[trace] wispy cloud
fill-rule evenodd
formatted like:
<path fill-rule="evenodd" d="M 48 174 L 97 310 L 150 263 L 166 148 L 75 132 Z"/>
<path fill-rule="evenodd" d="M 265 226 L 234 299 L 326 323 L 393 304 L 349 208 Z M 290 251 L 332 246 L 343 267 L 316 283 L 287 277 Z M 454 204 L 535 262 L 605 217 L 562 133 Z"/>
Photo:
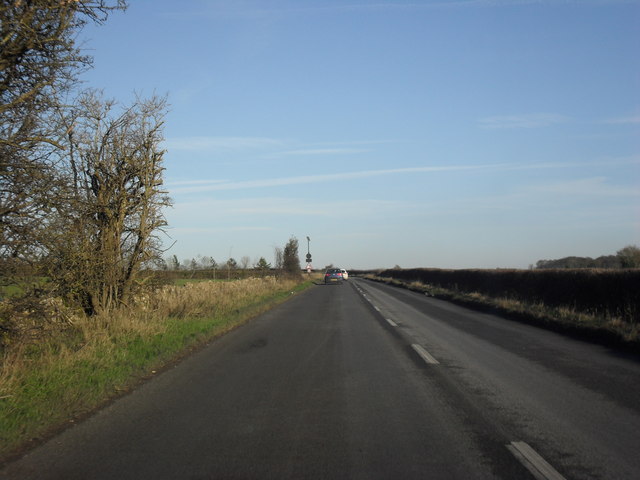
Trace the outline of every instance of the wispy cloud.
<path fill-rule="evenodd" d="M 385 144 L 396 142 L 395 140 L 371 140 L 353 141 L 302 143 L 294 140 L 263 137 L 231 137 L 209 136 L 192 136 L 188 137 L 176 137 L 165 140 L 163 147 L 171 151 L 196 151 L 205 153 L 266 150 L 273 152 L 272 156 L 285 155 L 337 155 L 370 152 L 373 145 Z"/>
<path fill-rule="evenodd" d="M 374 147 L 377 145 L 393 143 L 397 143 L 397 140 L 386 140 L 382 139 L 380 140 L 341 141 L 337 142 L 316 142 L 303 145 L 298 145 L 288 150 L 275 153 L 274 156 L 283 155 L 281 156 L 302 155 L 339 155 L 365 153 L 373 151 Z"/>
<path fill-rule="evenodd" d="M 227 180 L 217 179 L 215 180 L 178 180 L 165 182 L 164 186 L 178 186 L 182 187 L 187 186 L 197 186 L 217 184 L 226 182 Z"/>
<path fill-rule="evenodd" d="M 345 181 L 354 179 L 401 174 L 476 171 L 484 170 L 505 171 L 555 169 L 582 167 L 607 167 L 640 164 L 640 157 L 634 156 L 633 157 L 605 159 L 591 162 L 550 162 L 519 164 L 515 163 L 506 163 L 467 165 L 422 166 L 391 169 L 368 170 L 327 174 L 247 180 L 240 181 L 200 180 L 190 183 L 183 183 L 176 188 L 169 189 L 172 194 L 187 193 L 195 193 L 211 191 L 232 190 L 276 187 L 337 181 Z M 168 182 L 167 185 L 177 185 L 179 182 Z"/>
<path fill-rule="evenodd" d="M 370 170 L 329 174 L 324 174 L 266 179 L 249 180 L 232 182 L 214 183 L 208 185 L 179 187 L 171 190 L 171 193 L 194 193 L 208 191 L 231 190 L 272 187 L 292 185 L 316 183 L 335 181 L 341 181 L 353 179 L 397 174 L 469 170 L 474 170 L 490 168 L 497 166 L 477 165 L 461 165 L 459 166 L 436 166 L 414 167 L 394 169 Z"/>
<path fill-rule="evenodd" d="M 280 151 L 279 155 L 299 155 L 303 156 L 308 155 L 340 155 L 345 154 L 364 153 L 371 152 L 371 149 L 343 148 L 319 148 L 313 149 L 309 149 L 300 149 L 281 152 Z"/>
<path fill-rule="evenodd" d="M 285 142 L 276 139 L 261 137 L 227 137 L 205 136 L 195 136 L 193 137 L 183 137 L 167 139 L 164 143 L 164 148 L 170 150 L 202 151 L 207 152 L 238 150 L 251 150 L 268 148 L 281 147 Z"/>
<path fill-rule="evenodd" d="M 252 232 L 269 231 L 273 229 L 271 227 L 251 226 L 226 226 L 224 227 L 183 227 L 167 228 L 168 232 L 173 235 L 178 234 L 211 234 L 227 232 Z"/>
<path fill-rule="evenodd" d="M 640 187 L 633 187 L 621 185 L 614 185 L 610 183 L 606 177 L 593 177 L 591 178 L 584 178 L 560 182 L 556 182 L 528 187 L 526 190 L 531 193 L 540 194 L 555 194 L 564 196 L 615 197 L 636 197 L 640 196 Z"/>
<path fill-rule="evenodd" d="M 636 116 L 622 117 L 608 119 L 604 121 L 604 123 L 609 124 L 639 124 L 640 122 L 640 115 Z"/>
<path fill-rule="evenodd" d="M 175 223 L 181 223 L 187 218 L 189 223 L 210 222 L 211 216 L 203 217 L 199 212 L 205 211 L 210 212 L 219 220 L 224 219 L 236 219 L 240 217 L 248 217 L 264 219 L 271 216 L 281 216 L 326 217 L 331 218 L 340 217 L 361 217 L 378 215 L 382 212 L 404 212 L 411 208 L 411 204 L 406 202 L 391 200 L 368 199 L 330 200 L 316 200 L 301 198 L 279 197 L 252 197 L 254 198 L 230 199 L 204 198 L 194 201 L 178 202 L 172 210 L 168 212 L 168 216 L 176 219 Z"/>
<path fill-rule="evenodd" d="M 536 113 L 534 114 L 508 115 L 504 116 L 494 116 L 482 118 L 478 122 L 481 128 L 492 129 L 518 129 L 539 128 L 566 122 L 570 119 L 564 115 L 548 113 Z"/>

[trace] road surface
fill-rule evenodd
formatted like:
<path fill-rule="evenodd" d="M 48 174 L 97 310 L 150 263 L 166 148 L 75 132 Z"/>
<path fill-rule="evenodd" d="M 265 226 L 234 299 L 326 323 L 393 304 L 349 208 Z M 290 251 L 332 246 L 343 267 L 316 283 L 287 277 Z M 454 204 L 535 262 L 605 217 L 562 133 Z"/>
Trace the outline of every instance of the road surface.
<path fill-rule="evenodd" d="M 331 479 L 634 479 L 640 476 L 640 359 L 515 322 L 463 308 L 424 295 L 351 277 L 344 285 L 317 285 L 208 346 L 81 423 L 69 429 L 0 471 L 0 479 Z"/>

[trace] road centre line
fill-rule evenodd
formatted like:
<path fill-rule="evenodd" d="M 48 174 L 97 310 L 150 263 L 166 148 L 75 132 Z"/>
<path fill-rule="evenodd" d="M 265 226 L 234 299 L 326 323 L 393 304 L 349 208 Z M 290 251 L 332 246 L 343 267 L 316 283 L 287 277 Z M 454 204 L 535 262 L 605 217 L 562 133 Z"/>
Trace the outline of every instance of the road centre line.
<path fill-rule="evenodd" d="M 538 480 L 567 480 L 531 447 L 526 442 L 518 441 L 506 445 L 507 448 L 522 465 Z M 412 348 L 427 364 L 438 365 L 441 363 L 431 355 L 425 348 L 420 345 L 415 343 L 411 343 Z M 363 296 L 374 308 L 377 312 L 382 313 L 379 307 L 374 304 L 373 299 L 368 298 L 364 291 L 360 291 Z M 398 327 L 398 324 L 391 319 L 384 317 L 385 321 L 392 327 Z"/>
<path fill-rule="evenodd" d="M 547 462 L 531 447 L 527 443 L 520 441 L 516 442 L 512 442 L 506 446 L 509 450 L 530 472 L 537 480 L 567 480 L 558 472 Z"/>
<path fill-rule="evenodd" d="M 412 344 L 411 346 L 422 359 L 428 364 L 439 364 L 439 362 L 421 346 L 418 344 Z"/>
<path fill-rule="evenodd" d="M 358 287 L 356 287 L 356 288 L 361 295 L 372 305 L 377 312 L 382 313 L 381 309 L 373 303 L 373 299 L 372 301 L 363 290 Z M 399 325 L 391 319 L 387 318 L 385 318 L 389 325 L 393 327 L 397 327 Z"/>
<path fill-rule="evenodd" d="M 365 292 L 359 287 L 355 287 L 358 291 L 363 297 L 366 300 L 372 305 L 377 312 L 382 313 L 381 309 L 373 303 L 373 300 L 369 298 Z M 391 319 L 389 318 L 385 318 L 389 325 L 393 327 L 398 327 L 398 324 Z"/>
<path fill-rule="evenodd" d="M 412 343 L 411 346 L 416 353 L 428 364 L 434 365 L 438 365 L 439 361 L 436 359 L 419 344 Z M 377 312 L 382 313 L 381 309 L 373 303 L 373 299 L 369 299 L 363 292 L 363 297 L 372 305 Z M 389 318 L 384 317 L 385 321 L 392 327 L 398 327 L 398 324 L 393 320 Z"/>

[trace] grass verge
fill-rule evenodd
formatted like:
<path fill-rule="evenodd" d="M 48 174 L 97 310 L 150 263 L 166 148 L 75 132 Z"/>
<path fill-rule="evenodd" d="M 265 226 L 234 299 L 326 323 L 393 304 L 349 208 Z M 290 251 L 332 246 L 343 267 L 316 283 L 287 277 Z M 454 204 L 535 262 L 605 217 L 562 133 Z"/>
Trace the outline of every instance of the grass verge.
<path fill-rule="evenodd" d="M 240 325 L 311 285 L 310 281 L 277 280 L 271 277 L 260 279 L 248 279 L 231 282 L 203 282 L 167 287 L 140 298 L 128 309 L 115 312 L 108 317 L 74 317 L 45 337 L 36 340 L 17 342 L 5 350 L 0 368 L 0 461 L 5 461 L 69 425 L 122 394 L 157 371 L 210 340 Z"/>
<path fill-rule="evenodd" d="M 496 313 L 509 318 L 601 344 L 636 352 L 640 352 L 640 325 L 607 315 L 602 315 L 580 312 L 567 307 L 557 308 L 538 303 L 529 303 L 507 298 L 499 298 L 487 296 L 476 292 L 464 292 L 446 289 L 440 287 L 417 282 L 410 282 L 369 274 L 365 274 L 363 278 L 404 288 L 489 313 Z"/>

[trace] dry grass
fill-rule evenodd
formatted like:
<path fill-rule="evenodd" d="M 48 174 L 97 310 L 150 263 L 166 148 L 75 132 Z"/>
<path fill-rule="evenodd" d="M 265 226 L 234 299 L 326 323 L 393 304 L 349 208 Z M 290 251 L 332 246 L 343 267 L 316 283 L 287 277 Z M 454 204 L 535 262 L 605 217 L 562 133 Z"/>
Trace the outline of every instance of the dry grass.
<path fill-rule="evenodd" d="M 439 298 L 452 301 L 476 308 L 487 309 L 518 319 L 556 330 L 569 332 L 593 339 L 600 340 L 635 349 L 640 345 L 640 325 L 636 322 L 629 322 L 625 318 L 605 313 L 581 311 L 564 306 L 549 306 L 539 302 L 528 302 L 518 299 L 489 296 L 478 292 L 467 292 L 455 291 L 416 281 L 405 282 L 401 280 L 366 273 L 365 278 L 405 288 Z"/>
<path fill-rule="evenodd" d="M 225 282 L 209 282 L 191 283 L 181 287 L 167 286 L 136 298 L 134 303 L 107 316 L 87 317 L 56 303 L 57 314 L 43 328 L 27 310 L 14 322 L 16 326 L 12 340 L 3 348 L 0 369 L 0 458 L 7 455 L 29 439 L 44 435 L 52 428 L 88 412 L 115 395 L 119 394 L 190 348 L 231 329 L 288 297 L 310 283 L 271 277 Z"/>

